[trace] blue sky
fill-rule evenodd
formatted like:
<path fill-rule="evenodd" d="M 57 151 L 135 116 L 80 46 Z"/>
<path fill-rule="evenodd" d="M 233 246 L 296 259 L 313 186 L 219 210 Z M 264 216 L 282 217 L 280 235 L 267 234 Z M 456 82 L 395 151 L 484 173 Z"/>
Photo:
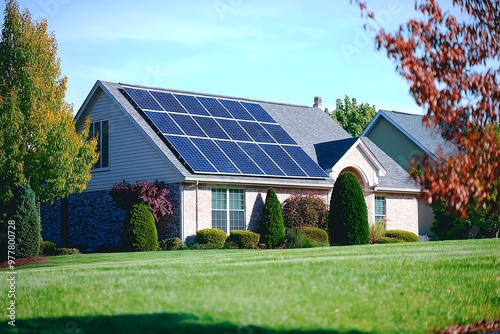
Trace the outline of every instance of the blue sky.
<path fill-rule="evenodd" d="M 372 37 L 364 29 L 358 8 L 347 0 L 277 0 L 273 1 L 253 0 L 195 0 L 189 1 L 155 0 L 136 1 L 131 0 L 89 1 L 67 0 L 19 0 L 20 7 L 29 9 L 34 19 L 48 18 L 50 32 L 54 32 L 58 42 L 58 54 L 63 74 L 69 78 L 66 100 L 73 104 L 76 112 L 97 80 L 119 82 L 296 104 L 312 105 L 314 96 L 322 96 L 325 107 L 334 108 L 335 100 L 346 95 L 376 106 L 377 109 L 386 109 L 414 113 L 423 113 L 408 94 L 408 85 L 395 71 L 394 65 L 382 51 L 376 51 Z M 415 16 L 413 0 L 372 1 L 368 2 L 385 29 L 394 30 L 409 18 Z M 5 5 L 1 3 L 2 13 Z"/>

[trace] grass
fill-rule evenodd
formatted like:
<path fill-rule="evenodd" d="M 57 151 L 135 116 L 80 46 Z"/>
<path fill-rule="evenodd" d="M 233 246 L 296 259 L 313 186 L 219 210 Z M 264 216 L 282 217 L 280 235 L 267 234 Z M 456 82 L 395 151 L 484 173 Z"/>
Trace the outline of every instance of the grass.
<path fill-rule="evenodd" d="M 467 323 L 485 319 L 500 318 L 500 240 L 483 240 L 376 245 L 279 250 L 222 250 L 100 254 L 91 254 L 54 257 L 52 262 L 18 268 L 16 280 L 16 327 L 8 326 L 6 319 L 0 324 L 1 331 L 7 333 L 114 333 L 233 333 L 237 334 L 274 333 L 330 334 L 339 333 L 424 333 L 456 323 Z M 9 270 L 2 270 L 0 305 L 4 311 L 9 303 L 6 292 Z"/>

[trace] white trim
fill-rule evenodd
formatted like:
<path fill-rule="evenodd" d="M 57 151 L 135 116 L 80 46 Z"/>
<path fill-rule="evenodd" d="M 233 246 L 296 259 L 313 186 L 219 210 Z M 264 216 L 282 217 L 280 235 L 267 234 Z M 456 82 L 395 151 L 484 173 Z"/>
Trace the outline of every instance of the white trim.
<path fill-rule="evenodd" d="M 374 187 L 374 192 L 394 193 L 400 193 L 417 194 L 421 192 L 421 190 L 417 188 L 408 188 L 404 189 L 400 188 L 388 188 L 378 187 Z"/>

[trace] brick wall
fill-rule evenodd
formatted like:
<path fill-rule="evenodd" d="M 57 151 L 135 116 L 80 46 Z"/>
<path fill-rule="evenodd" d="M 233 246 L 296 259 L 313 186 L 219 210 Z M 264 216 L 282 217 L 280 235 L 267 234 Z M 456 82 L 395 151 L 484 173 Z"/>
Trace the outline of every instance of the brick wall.
<path fill-rule="evenodd" d="M 69 219 L 68 223 L 69 231 L 68 246 L 77 247 L 83 251 L 104 248 L 118 248 L 121 243 L 121 235 L 126 215 L 125 211 L 116 207 L 106 191 L 96 191 L 73 194 L 68 197 L 69 211 Z M 181 193 L 179 185 L 167 185 L 170 192 L 167 196 L 173 207 L 174 214 L 165 219 L 157 224 L 159 240 L 171 237 L 180 237 L 181 227 L 181 216 L 180 197 Z M 42 239 L 55 242 L 60 247 L 62 243 L 61 222 L 61 201 L 57 201 L 52 205 L 45 205 L 41 206 L 42 226 Z"/>

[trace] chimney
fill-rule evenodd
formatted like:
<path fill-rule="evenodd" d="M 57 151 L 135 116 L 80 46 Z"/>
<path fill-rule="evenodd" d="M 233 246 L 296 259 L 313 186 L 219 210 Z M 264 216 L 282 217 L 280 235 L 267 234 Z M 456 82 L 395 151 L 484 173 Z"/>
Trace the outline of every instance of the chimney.
<path fill-rule="evenodd" d="M 318 97 L 314 97 L 314 102 L 313 107 L 315 107 L 323 109 L 322 98 L 323 97 L 316 96 Z"/>

